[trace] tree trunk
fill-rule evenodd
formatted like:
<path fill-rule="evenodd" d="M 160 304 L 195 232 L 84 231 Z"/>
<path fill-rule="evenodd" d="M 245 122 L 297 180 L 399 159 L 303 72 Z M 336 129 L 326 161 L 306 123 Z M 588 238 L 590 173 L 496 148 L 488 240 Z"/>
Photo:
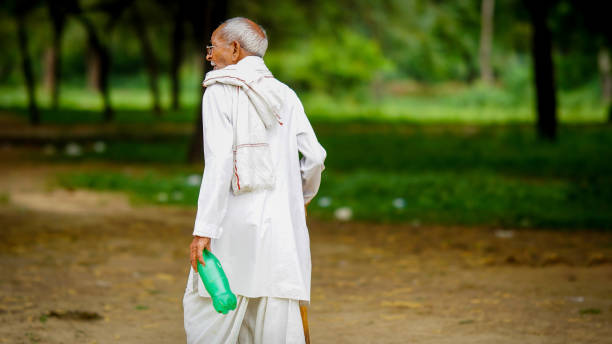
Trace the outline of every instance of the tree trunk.
<path fill-rule="evenodd" d="M 57 109 L 59 104 L 59 94 L 61 79 L 61 46 L 63 33 L 65 25 L 65 15 L 64 8 L 60 7 L 61 2 L 50 1 L 48 5 L 49 13 L 52 23 L 53 34 L 51 47 L 47 51 L 45 65 L 45 80 L 44 84 L 49 91 L 51 96 L 51 105 L 53 109 Z"/>
<path fill-rule="evenodd" d="M 22 59 L 22 68 L 28 96 L 28 100 L 29 120 L 32 125 L 38 125 L 40 122 L 40 116 L 36 101 L 35 88 L 35 84 L 31 61 L 28 50 L 28 39 L 25 24 L 25 13 L 17 13 L 16 17 L 17 23 L 17 28 L 18 44 Z"/>
<path fill-rule="evenodd" d="M 204 10 L 204 26 L 200 22 L 201 18 L 195 16 L 190 19 L 194 27 L 194 37 L 196 46 L 200 46 L 209 41 L 213 31 L 225 18 L 227 11 L 227 4 L 223 1 L 207 1 Z M 188 158 L 190 162 L 202 161 L 203 155 L 203 133 L 202 118 L 201 105 L 196 110 L 196 116 L 193 135 L 190 144 Z M 195 104 L 201 104 L 202 94 L 202 86 L 198 86 L 198 102 Z M 211 68 L 210 64 L 203 60 L 204 72 L 208 72 Z M 194 13 L 202 13 L 202 11 L 194 11 Z M 205 73 L 202 73 L 202 80 Z"/>
<path fill-rule="evenodd" d="M 481 27 L 480 48 L 479 53 L 481 78 L 484 83 L 492 84 L 494 80 L 493 76 L 493 72 L 491 64 L 491 58 L 494 16 L 494 0 L 482 0 L 481 13 Z"/>
<path fill-rule="evenodd" d="M 607 107 L 608 105 L 608 121 L 612 123 L 612 112 L 609 110 L 612 110 L 612 69 L 610 55 L 609 50 L 602 46 L 598 54 L 598 64 L 601 80 L 602 100 Z"/>
<path fill-rule="evenodd" d="M 199 162 L 203 160 L 203 126 L 201 106 L 198 106 L 195 111 L 196 117 L 194 125 L 194 129 L 189 146 L 188 157 L 188 162 Z M 197 104 L 201 105 L 202 93 L 203 92 L 199 92 L 200 94 L 199 100 Z"/>
<path fill-rule="evenodd" d="M 149 78 L 149 86 L 152 98 L 153 98 L 153 111 L 155 115 L 159 117 L 161 113 L 160 97 L 158 83 L 158 74 L 157 59 L 156 61 L 154 50 L 146 32 L 145 24 L 135 4 L 131 11 L 132 17 L 132 23 L 140 43 L 142 53 L 144 57 L 147 71 Z"/>
<path fill-rule="evenodd" d="M 93 86 L 100 92 L 103 102 L 103 113 L 104 121 L 108 122 L 113 120 L 114 114 L 110 101 L 109 87 L 108 83 L 109 79 L 110 65 L 110 55 L 106 46 L 101 41 L 92 23 L 82 14 L 79 18 L 83 24 L 87 33 L 89 49 L 88 60 L 88 80 L 89 86 Z"/>
<path fill-rule="evenodd" d="M 45 54 L 45 61 L 44 82 L 43 82 L 51 97 L 51 106 L 53 109 L 57 109 L 59 104 L 60 85 L 61 75 L 61 37 L 60 39 L 61 33 L 54 32 L 52 46 L 48 48 Z"/>
<path fill-rule="evenodd" d="M 103 48 L 100 52 L 100 89 L 101 95 L 103 99 L 104 109 L 103 111 L 104 121 L 109 122 L 114 119 L 114 114 L 113 110 L 111 106 L 110 97 L 109 81 L 110 65 L 110 55 L 107 49 Z"/>
<path fill-rule="evenodd" d="M 550 6 L 550 0 L 531 1 L 526 0 L 530 12 L 533 31 L 532 48 L 532 52 L 534 68 L 536 94 L 537 110 L 537 131 L 540 138 L 550 140 L 555 140 L 557 132 L 556 97 L 556 90 L 554 76 L 554 67 L 552 57 L 552 46 L 550 29 L 547 24 L 547 19 Z"/>
<path fill-rule="evenodd" d="M 54 49 L 53 45 L 46 49 L 44 54 L 43 61 L 43 84 L 45 89 L 49 91 L 51 96 L 53 92 L 53 88 L 56 82 L 55 78 L 56 74 L 55 70 L 56 66 L 55 63 L 56 57 L 56 53 Z"/>
<path fill-rule="evenodd" d="M 172 109 L 177 110 L 180 108 L 180 67 L 182 59 L 182 50 L 184 38 L 184 14 L 183 1 L 179 1 L 177 10 L 174 17 L 174 26 L 171 41 L 171 48 L 170 74 L 171 84 L 171 97 Z"/>
<path fill-rule="evenodd" d="M 87 48 L 86 59 L 87 70 L 86 74 L 87 82 L 87 88 L 92 91 L 100 91 L 100 58 L 96 49 L 92 45 L 90 41 Z"/>

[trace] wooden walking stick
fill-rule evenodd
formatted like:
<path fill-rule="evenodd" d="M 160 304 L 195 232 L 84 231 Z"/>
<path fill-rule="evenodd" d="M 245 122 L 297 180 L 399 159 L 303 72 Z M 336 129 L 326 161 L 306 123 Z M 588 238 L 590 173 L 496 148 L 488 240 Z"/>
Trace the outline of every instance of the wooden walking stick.
<path fill-rule="evenodd" d="M 308 324 L 307 313 L 307 306 L 305 305 L 300 305 L 300 311 L 303 327 L 305 339 L 305 344 L 310 344 L 309 328 Z M 307 209 L 308 203 L 306 203 L 304 207 L 305 212 L 305 216 L 307 216 Z"/>
<path fill-rule="evenodd" d="M 305 341 L 306 344 L 310 344 L 309 329 L 307 317 L 307 306 L 303 305 L 300 305 L 300 312 L 302 320 L 303 326 L 304 331 Z"/>

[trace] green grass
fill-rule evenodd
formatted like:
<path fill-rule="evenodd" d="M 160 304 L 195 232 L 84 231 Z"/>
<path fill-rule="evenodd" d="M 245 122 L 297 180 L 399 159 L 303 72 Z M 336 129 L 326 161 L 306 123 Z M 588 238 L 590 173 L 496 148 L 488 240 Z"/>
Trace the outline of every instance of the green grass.
<path fill-rule="evenodd" d="M 574 126 L 561 128 L 558 143 L 538 142 L 530 126 L 441 127 L 350 122 L 315 122 L 317 134 L 328 153 L 322 185 L 318 197 L 310 207 L 310 213 L 320 218 L 332 218 L 335 210 L 341 207 L 351 207 L 354 219 L 378 222 L 408 222 L 425 224 L 480 225 L 511 227 L 611 229 L 612 220 L 612 128 L 605 126 Z M 200 175 L 201 171 L 180 163 L 175 152 L 186 149 L 186 142 L 150 144 L 138 142 L 110 143 L 104 160 L 176 163 L 160 172 L 152 170 L 140 175 L 115 172 L 71 173 L 60 177 L 61 184 L 67 186 L 128 191 L 139 201 L 195 206 L 200 185 L 187 184 L 190 175 Z M 169 149 L 163 148 L 171 143 L 176 145 Z"/>
<path fill-rule="evenodd" d="M 506 176 L 487 171 L 451 172 L 430 172 L 376 173 L 363 171 L 346 175 L 327 174 L 319 194 L 329 199 L 329 206 L 325 207 L 321 199 L 313 206 L 312 213 L 325 217 L 331 217 L 331 210 L 340 207 L 351 207 L 355 219 L 382 222 L 410 221 L 416 223 L 441 224 L 486 225 L 507 227 L 602 228 L 609 226 L 612 208 L 606 202 L 610 201 L 612 193 L 589 192 L 594 188 L 611 186 L 610 180 L 584 185 L 567 180 L 532 180 Z"/>
<path fill-rule="evenodd" d="M 314 122 L 315 130 L 320 141 L 328 151 L 327 165 L 329 169 L 342 171 L 365 170 L 396 172 L 401 171 L 412 172 L 451 171 L 459 173 L 472 170 L 490 170 L 502 174 L 542 178 L 568 178 L 595 177 L 612 175 L 612 139 L 610 126 L 568 126 L 560 128 L 557 142 L 551 143 L 538 140 L 531 126 L 434 126 L 361 123 L 328 123 Z"/>
<path fill-rule="evenodd" d="M 391 173 L 360 172 L 345 174 L 330 172 L 325 173 L 319 195 L 310 207 L 310 213 L 320 218 L 331 219 L 336 208 L 351 207 L 354 219 L 377 222 L 407 222 L 429 224 L 470 225 L 485 225 L 505 227 L 582 228 L 609 229 L 612 218 L 610 179 L 595 181 L 587 184 L 564 180 L 530 180 L 509 177 L 485 171 L 475 171 L 467 173 Z M 59 179 L 62 186 L 106 190 L 129 191 L 137 202 L 195 206 L 200 186 L 188 184 L 189 175 L 198 176 L 197 172 L 161 174 L 151 171 L 143 176 L 137 176 L 114 172 L 74 173 L 61 175 Z M 393 205 L 400 199 L 404 206 Z M 323 203 L 323 199 L 329 200 L 328 204 Z"/>
<path fill-rule="evenodd" d="M 518 95 L 504 89 L 495 87 L 455 85 L 457 86 L 429 86 L 426 91 L 420 91 L 400 96 L 386 93 L 376 98 L 371 90 L 362 90 L 342 96 L 333 97 L 327 94 L 299 92 L 309 117 L 316 119 L 356 120 L 363 119 L 370 120 L 417 123 L 495 124 L 518 123 L 532 123 L 535 119 L 533 98 L 530 91 Z M 162 118 L 155 118 L 151 113 L 152 100 L 147 88 L 127 81 L 117 80 L 111 89 L 111 102 L 116 111 L 116 123 L 146 123 L 163 121 L 191 123 L 197 114 L 200 88 L 199 81 L 192 78 L 184 82 L 181 97 L 182 111 L 166 111 Z M 93 123 L 102 121 L 101 112 L 102 104 L 99 94 L 80 85 L 68 84 L 61 88 L 60 111 L 49 110 L 49 94 L 40 88 L 37 93 L 37 98 L 41 106 L 43 123 Z M 562 123 L 603 123 L 606 119 L 606 107 L 591 87 L 577 90 L 559 92 L 559 118 Z M 26 96 L 23 86 L 0 85 L 0 109 L 16 113 L 25 118 L 27 114 L 26 107 Z M 161 102 L 164 109 L 169 109 L 169 87 L 166 78 L 161 78 Z"/>
<path fill-rule="evenodd" d="M 48 161 L 71 162 L 98 161 L 100 160 L 105 161 L 140 163 L 159 163 L 176 165 L 183 164 L 187 161 L 187 156 L 190 138 L 186 137 L 180 137 L 173 139 L 156 140 L 155 142 L 143 142 L 131 140 L 123 140 L 105 141 L 105 148 L 103 152 L 97 152 L 95 149 L 95 143 L 88 143 L 78 144 L 82 152 L 77 155 L 70 155 L 66 153 L 67 145 L 57 144 L 52 146 L 54 151 L 52 154 L 44 152 L 47 147 L 42 147 L 39 157 Z"/>
<path fill-rule="evenodd" d="M 319 200 L 312 202 L 310 213 L 321 218 L 331 218 L 338 207 L 351 207 L 354 219 L 381 222 L 405 221 L 413 223 L 479 225 L 512 227 L 589 228 L 610 229 L 612 225 L 612 128 L 605 124 L 606 110 L 593 85 L 576 90 L 559 92 L 559 117 L 562 124 L 557 142 L 541 142 L 534 135 L 533 93 L 527 88 L 512 93 L 503 88 L 446 84 L 435 86 L 419 86 L 401 96 L 365 89 L 338 97 L 322 94 L 301 92 L 300 96 L 317 134 L 328 154 Z M 94 142 L 79 142 L 81 153 L 76 156 L 67 156 L 62 140 L 55 140 L 55 148 L 40 149 L 40 157 L 49 161 L 78 162 L 97 160 L 148 164 L 150 171 L 143 174 L 121 172 L 71 173 L 60 176 L 61 185 L 106 190 L 128 191 L 137 201 L 192 206 L 196 204 L 199 186 L 187 183 L 189 176 L 202 174 L 186 163 L 190 138 L 179 133 L 158 136 L 126 135 L 104 140 L 105 149 L 96 151 Z M 183 78 L 182 110 L 166 111 L 160 119 L 150 112 L 151 102 L 145 80 L 112 79 L 111 99 L 116 111 L 115 122 L 120 132 L 146 133 L 151 124 L 182 123 L 189 128 L 198 114 L 199 79 Z M 100 96 L 76 83 L 62 86 L 61 109 L 48 110 L 49 98 L 43 90 L 38 90 L 43 123 L 66 124 L 97 123 L 102 121 Z M 24 88 L 0 85 L 0 113 L 14 113 L 26 120 Z M 168 81 L 161 79 L 162 107 L 169 108 Z"/>
<path fill-rule="evenodd" d="M 60 185 L 75 188 L 85 188 L 97 190 L 127 191 L 132 195 L 132 199 L 137 202 L 183 205 L 192 205 L 196 204 L 200 186 L 199 183 L 190 182 L 190 176 L 195 176 L 196 180 L 201 177 L 201 172 L 188 173 L 175 171 L 171 173 L 161 174 L 158 172 L 151 170 L 141 174 L 136 174 L 102 171 L 98 172 L 82 173 L 74 173 L 60 174 L 58 178 Z"/>
<path fill-rule="evenodd" d="M 197 114 L 195 110 L 191 111 L 189 109 L 171 110 L 164 110 L 161 117 L 156 117 L 154 113 L 148 109 L 130 109 L 120 108 L 114 110 L 114 118 L 113 123 L 120 124 L 138 124 L 161 123 L 165 122 L 174 123 L 193 123 Z M 39 110 L 41 118 L 41 123 L 46 124 L 96 124 L 104 122 L 102 111 L 95 109 L 86 109 L 70 108 L 66 109 L 62 108 L 55 110 L 48 108 L 43 108 Z M 6 107 L 0 109 L 0 113 L 3 112 L 14 114 L 21 117 L 26 121 L 27 115 L 27 111 L 21 107 Z"/>
<path fill-rule="evenodd" d="M 110 95 L 113 107 L 120 110 L 150 110 L 152 106 L 152 98 L 148 89 L 146 77 L 142 75 L 138 77 L 129 77 L 111 76 Z M 98 112 L 104 107 L 99 92 L 87 88 L 85 80 L 75 80 L 71 82 L 63 82 L 60 88 L 60 107 L 64 110 L 81 110 Z M 27 96 L 24 85 L 0 85 L 0 108 L 21 109 L 25 110 L 27 106 Z M 198 94 L 201 89 L 200 82 L 194 74 L 190 75 L 182 75 L 180 102 L 186 107 L 192 107 L 199 101 Z M 159 84 L 161 103 L 164 108 L 169 108 L 170 100 L 170 84 L 168 78 L 161 76 Z M 36 99 L 41 108 L 48 108 L 51 102 L 50 93 L 41 87 L 36 90 Z M 75 116 L 74 120 L 78 122 L 79 118 Z M 53 117 L 48 119 L 52 121 Z"/>

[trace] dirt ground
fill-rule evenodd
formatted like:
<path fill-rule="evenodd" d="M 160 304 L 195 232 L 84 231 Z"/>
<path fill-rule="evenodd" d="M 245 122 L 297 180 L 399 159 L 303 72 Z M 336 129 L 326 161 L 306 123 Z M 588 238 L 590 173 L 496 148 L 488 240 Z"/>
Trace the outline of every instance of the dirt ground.
<path fill-rule="evenodd" d="M 320 222 L 311 219 L 309 223 L 313 266 L 311 306 L 309 312 L 310 329 L 313 343 L 612 343 L 612 234 L 591 231 L 569 232 L 518 229 L 426 227 L 415 224 L 393 225 L 356 223 Z M 125 195 L 53 188 L 49 184 L 56 172 L 74 169 L 77 165 L 45 165 L 23 162 L 4 154 L 0 167 L 0 343 L 184 343 L 182 297 L 189 268 L 188 247 L 195 213 L 193 209 L 131 205 Z M 118 170 L 131 167 L 103 165 Z M 77 166 L 94 169 L 99 165 Z"/>

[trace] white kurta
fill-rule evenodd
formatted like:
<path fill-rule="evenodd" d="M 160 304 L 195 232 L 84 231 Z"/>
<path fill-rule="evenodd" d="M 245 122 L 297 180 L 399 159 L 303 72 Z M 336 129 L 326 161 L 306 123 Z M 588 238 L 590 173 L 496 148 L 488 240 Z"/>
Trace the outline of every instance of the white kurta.
<path fill-rule="evenodd" d="M 273 297 L 310 301 L 311 267 L 309 237 L 305 219 L 304 205 L 314 197 L 318 190 L 326 152 L 318 142 L 297 95 L 287 86 L 272 77 L 266 80 L 284 100 L 281 112 L 282 124 L 268 130 L 268 141 L 275 173 L 275 184 L 273 190 L 263 190 L 234 196 L 231 191 L 231 182 L 233 170 L 233 128 L 232 107 L 236 106 L 238 87 L 224 84 L 214 84 L 207 88 L 203 98 L 203 119 L 205 166 L 198 202 L 198 209 L 193 234 L 212 238 L 211 251 L 218 257 L 229 280 L 231 289 L 235 294 L 250 297 Z M 209 297 L 198 275 L 191 268 L 186 292 L 197 291 L 200 296 Z M 256 63 L 255 58 L 247 57 L 238 63 Z M 301 160 L 297 152 L 302 154 Z"/>

